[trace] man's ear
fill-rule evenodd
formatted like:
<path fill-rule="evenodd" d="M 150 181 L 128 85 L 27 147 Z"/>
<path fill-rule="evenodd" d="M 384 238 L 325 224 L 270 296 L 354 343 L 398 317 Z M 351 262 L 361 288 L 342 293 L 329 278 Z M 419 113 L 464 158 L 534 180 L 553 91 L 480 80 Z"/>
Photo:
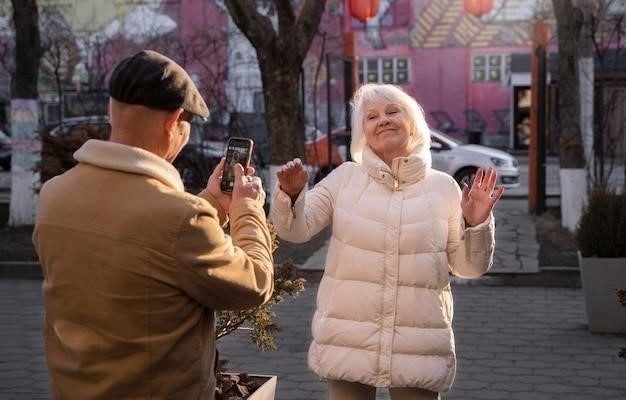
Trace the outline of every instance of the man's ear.
<path fill-rule="evenodd" d="M 181 107 L 179 109 L 169 112 L 166 115 L 164 129 L 165 127 L 165 132 L 170 133 L 177 127 L 177 123 L 181 115 L 184 111 Z"/>

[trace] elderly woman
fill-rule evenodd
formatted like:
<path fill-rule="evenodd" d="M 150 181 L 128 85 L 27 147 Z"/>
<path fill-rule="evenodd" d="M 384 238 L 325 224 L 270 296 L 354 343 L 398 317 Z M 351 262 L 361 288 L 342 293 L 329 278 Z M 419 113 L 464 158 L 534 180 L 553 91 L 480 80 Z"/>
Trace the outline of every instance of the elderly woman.
<path fill-rule="evenodd" d="M 431 169 L 430 136 L 421 106 L 401 89 L 392 85 L 366 84 L 359 89 L 353 99 L 351 154 L 354 162 L 344 163 L 309 191 L 304 190 L 309 176 L 298 159 L 288 162 L 278 172 L 278 186 L 272 202 L 271 216 L 281 238 L 295 242 L 305 242 L 332 222 L 332 231 L 323 278 L 320 282 L 312 325 L 313 342 L 310 347 L 308 361 L 313 371 L 329 383 L 330 400 L 375 399 L 376 387 L 388 387 L 392 399 L 438 399 L 440 393 L 450 389 L 455 375 L 456 361 L 452 326 L 453 306 L 449 273 L 466 278 L 480 277 L 492 264 L 494 244 L 494 219 L 491 211 L 503 192 L 501 187 L 495 188 L 496 172 L 479 170 L 470 188 L 465 186 L 462 192 L 450 175 Z"/>

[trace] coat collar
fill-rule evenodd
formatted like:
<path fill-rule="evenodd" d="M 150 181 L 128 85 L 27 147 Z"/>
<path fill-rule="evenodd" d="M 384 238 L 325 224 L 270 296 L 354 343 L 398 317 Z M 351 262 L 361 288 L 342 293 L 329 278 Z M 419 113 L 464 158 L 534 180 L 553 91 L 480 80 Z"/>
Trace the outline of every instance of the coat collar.
<path fill-rule="evenodd" d="M 112 142 L 90 139 L 81 146 L 73 155 L 78 162 L 90 164 L 102 168 L 149 176 L 156 179 L 175 190 L 180 192 L 184 191 L 184 187 L 180 175 L 174 166 L 160 157 L 146 150 L 140 148 Z"/>
<path fill-rule="evenodd" d="M 366 145 L 363 151 L 362 165 L 370 176 L 377 181 L 387 186 L 393 190 L 400 190 L 407 186 L 422 180 L 431 166 L 431 161 L 430 150 L 417 149 L 412 153 L 406 157 L 399 157 L 394 159 L 390 167 L 376 155 L 370 147 Z"/>

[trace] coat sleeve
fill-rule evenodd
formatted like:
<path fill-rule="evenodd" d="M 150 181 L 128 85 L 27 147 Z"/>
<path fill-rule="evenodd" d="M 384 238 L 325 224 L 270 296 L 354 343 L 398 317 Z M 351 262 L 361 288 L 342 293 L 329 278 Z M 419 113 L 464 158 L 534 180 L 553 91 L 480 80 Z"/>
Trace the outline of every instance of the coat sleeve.
<path fill-rule="evenodd" d="M 270 217 L 280 238 L 295 243 L 304 243 L 331 223 L 336 199 L 345 173 L 347 162 L 333 171 L 321 181 L 311 190 L 303 189 L 293 204 L 289 195 L 280 190 L 278 181 L 274 187 L 270 211 Z"/>
<path fill-rule="evenodd" d="M 221 226 L 217 210 L 211 207 L 200 207 L 184 221 L 175 245 L 175 257 L 181 266 L 179 280 L 182 288 L 192 297 L 205 306 L 217 310 L 235 310 L 251 308 L 262 304 L 269 300 L 273 291 L 273 271 L 272 244 L 263 209 L 252 200 L 242 199 L 231 204 L 230 211 L 231 236 L 226 235 Z"/>
<path fill-rule="evenodd" d="M 461 192 L 457 184 L 452 181 L 452 192 L 450 208 L 450 214 L 448 218 L 448 228 L 447 257 L 452 273 L 457 276 L 468 279 L 480 277 L 490 269 L 493 263 L 493 258 L 495 243 L 495 227 L 493 214 L 490 214 L 488 218 L 482 223 L 473 227 L 466 228 L 462 215 L 461 204 Z"/>

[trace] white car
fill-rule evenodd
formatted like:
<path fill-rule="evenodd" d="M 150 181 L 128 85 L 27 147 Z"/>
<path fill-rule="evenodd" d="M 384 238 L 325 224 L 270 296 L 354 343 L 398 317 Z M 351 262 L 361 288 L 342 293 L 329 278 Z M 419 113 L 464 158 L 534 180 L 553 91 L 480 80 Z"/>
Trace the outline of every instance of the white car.
<path fill-rule="evenodd" d="M 495 168 L 499 177 L 499 184 L 506 188 L 511 188 L 520 186 L 519 178 L 520 174 L 517 160 L 506 152 L 484 146 L 465 144 L 436 130 L 431 130 L 431 151 L 433 168 L 445 172 L 454 177 L 459 184 L 471 182 L 478 168 Z"/>

